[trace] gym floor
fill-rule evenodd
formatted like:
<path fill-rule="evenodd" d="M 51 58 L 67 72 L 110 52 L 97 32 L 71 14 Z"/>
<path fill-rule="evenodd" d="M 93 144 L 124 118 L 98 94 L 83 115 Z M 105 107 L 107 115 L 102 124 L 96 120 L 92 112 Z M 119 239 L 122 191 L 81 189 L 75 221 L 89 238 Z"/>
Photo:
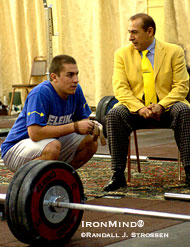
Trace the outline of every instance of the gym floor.
<path fill-rule="evenodd" d="M 140 216 L 126 216 L 107 213 L 108 214 L 95 212 L 85 211 L 82 221 L 77 231 L 69 242 L 65 245 L 66 247 L 75 246 L 91 247 L 96 246 L 122 247 L 127 246 L 134 247 L 139 246 L 143 247 L 152 246 L 170 246 L 185 247 L 190 246 L 190 240 L 189 235 L 190 223 L 181 221 L 146 217 Z M 146 156 L 157 159 L 177 159 L 177 153 L 178 153 L 173 136 L 173 132 L 170 130 L 141 130 L 137 132 L 138 138 L 139 150 L 140 156 Z M 133 198 L 117 198 L 117 199 L 109 198 L 100 198 L 87 201 L 87 203 L 91 204 L 133 208 L 138 209 L 176 213 L 183 214 L 190 214 L 189 206 L 189 202 L 152 200 Z M 5 221 L 0 220 L 0 229 L 1 235 L 0 242 L 0 246 L 7 247 L 27 246 L 28 245 L 18 242 L 11 233 Z M 15 119 L 14 117 L 8 118 L 0 117 L 0 129 L 11 127 Z M 124 222 L 129 222 L 131 227 L 121 227 L 120 225 L 109 227 L 101 227 L 100 223 L 110 222 L 116 224 L 121 224 Z M 109 154 L 108 147 L 104 147 L 100 146 L 97 153 L 100 154 Z M 6 193 L 6 186 L 0 186 L 0 193 Z M 131 137 L 132 143 L 132 154 L 135 154 L 133 141 L 133 137 Z M 94 233 L 99 233 L 103 236 L 93 235 L 94 237 L 89 236 Z M 94 225 L 94 227 L 86 226 L 89 222 Z"/>
<path fill-rule="evenodd" d="M 153 247 L 157 246 L 168 247 L 189 247 L 190 245 L 189 231 L 190 227 L 190 222 L 185 222 L 177 220 L 172 220 L 148 217 L 128 215 L 122 215 L 109 213 L 105 213 L 85 211 L 80 225 L 76 232 L 69 242 L 63 245 L 67 247 L 98 247 L 102 246 L 113 247 L 124 247 L 128 246 L 133 247 Z M 99 199 L 94 199 L 86 202 L 90 204 L 118 207 L 125 207 L 144 210 L 189 214 L 189 202 L 170 201 L 150 200 L 144 199 L 130 198 L 110 199 L 103 198 Z M 29 246 L 20 242 L 14 238 L 9 229 L 5 220 L 4 221 L 0 220 L 0 229 L 1 235 L 0 242 L 0 246 L 5 247 L 13 247 Z M 103 224 L 110 223 L 110 227 L 101 227 L 102 222 Z M 129 227 L 122 227 L 122 223 L 129 224 Z M 94 224 L 93 228 L 88 224 Z"/>

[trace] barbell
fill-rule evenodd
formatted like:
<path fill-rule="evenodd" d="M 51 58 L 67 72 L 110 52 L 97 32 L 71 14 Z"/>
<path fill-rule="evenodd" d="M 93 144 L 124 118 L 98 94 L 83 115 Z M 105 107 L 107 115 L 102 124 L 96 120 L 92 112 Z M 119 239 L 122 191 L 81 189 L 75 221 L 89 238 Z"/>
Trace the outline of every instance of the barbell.
<path fill-rule="evenodd" d="M 29 162 L 18 170 L 13 177 L 8 187 L 7 194 L 1 194 L 0 199 L 5 201 L 5 213 L 8 225 L 14 236 L 20 241 L 27 244 L 36 244 L 47 243 L 54 246 L 65 242 L 70 239 L 77 230 L 80 224 L 83 215 L 83 211 L 86 210 L 101 212 L 121 214 L 145 216 L 152 217 L 186 221 L 190 221 L 190 215 L 176 214 L 162 212 L 150 211 L 116 207 L 84 204 L 84 195 L 83 186 L 79 176 L 72 166 L 64 162 L 56 161 L 41 161 L 38 160 Z M 168 199 L 173 199 L 173 194 L 168 193 L 164 196 Z M 186 196 L 186 200 L 190 200 L 190 196 Z M 180 199 L 179 193 L 177 198 Z"/>

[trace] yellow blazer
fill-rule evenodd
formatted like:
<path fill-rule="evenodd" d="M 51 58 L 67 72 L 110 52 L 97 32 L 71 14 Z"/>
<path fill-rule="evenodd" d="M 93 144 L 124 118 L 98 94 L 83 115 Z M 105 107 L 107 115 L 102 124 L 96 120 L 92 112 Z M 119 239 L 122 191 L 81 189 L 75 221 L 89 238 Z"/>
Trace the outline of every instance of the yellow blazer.
<path fill-rule="evenodd" d="M 186 99 L 185 99 L 189 91 L 189 76 L 187 71 L 186 66 L 183 49 L 179 46 L 156 40 L 155 48 L 154 63 L 154 70 L 155 86 L 159 101 L 158 103 L 166 109 L 167 108 L 176 102 L 182 102 L 190 105 Z M 125 105 L 131 112 L 136 112 L 141 108 L 145 106 L 143 100 L 144 88 L 141 67 L 141 57 L 139 51 L 134 48 L 132 44 L 130 45 L 119 49 L 115 52 L 114 59 L 113 88 L 115 97 L 120 101 L 115 105 L 121 104 Z"/>

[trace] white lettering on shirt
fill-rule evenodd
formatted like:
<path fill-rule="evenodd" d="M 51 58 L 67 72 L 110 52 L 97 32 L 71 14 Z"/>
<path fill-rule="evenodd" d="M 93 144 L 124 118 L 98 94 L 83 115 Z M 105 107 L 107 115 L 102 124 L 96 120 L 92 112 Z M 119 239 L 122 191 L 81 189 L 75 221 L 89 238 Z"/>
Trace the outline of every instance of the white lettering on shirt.
<path fill-rule="evenodd" d="M 47 125 L 60 125 L 70 123 L 72 122 L 71 116 L 72 118 L 72 114 L 68 114 L 70 115 L 61 116 L 57 116 L 51 115 L 50 114 L 47 122 Z"/>

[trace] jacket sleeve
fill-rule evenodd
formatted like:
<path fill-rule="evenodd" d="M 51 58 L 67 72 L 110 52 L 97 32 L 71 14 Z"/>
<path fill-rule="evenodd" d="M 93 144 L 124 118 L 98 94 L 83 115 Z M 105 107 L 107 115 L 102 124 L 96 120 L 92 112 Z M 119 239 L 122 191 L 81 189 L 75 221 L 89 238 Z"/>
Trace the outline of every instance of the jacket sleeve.
<path fill-rule="evenodd" d="M 135 73 L 134 68 L 130 65 L 130 61 L 126 65 L 126 62 L 127 56 L 124 55 L 125 51 L 119 50 L 115 52 L 114 57 L 114 61 L 113 82 L 113 88 L 114 94 L 118 101 L 120 102 L 115 105 L 121 104 L 125 105 L 131 112 L 137 112 L 140 108 L 144 107 L 144 105 L 138 98 L 138 94 L 137 97 L 133 90 L 135 90 L 139 93 L 143 91 L 142 85 L 140 83 L 138 86 L 138 78 L 136 84 L 138 88 L 134 89 L 133 86 L 132 88 L 128 79 L 129 74 L 128 71 L 132 69 L 133 69 L 133 73 Z M 139 97 L 140 99 L 140 94 Z"/>
<path fill-rule="evenodd" d="M 165 95 L 160 101 L 159 104 L 161 104 L 164 108 L 168 108 L 169 107 L 173 104 L 177 102 L 182 102 L 188 104 L 188 103 L 185 99 L 189 91 L 189 76 L 187 71 L 185 59 L 183 50 L 181 47 L 177 47 L 173 56 L 171 59 L 171 64 L 172 76 L 171 80 L 172 80 L 171 84 L 171 88 L 169 92 L 164 92 L 164 87 L 161 89 Z"/>

